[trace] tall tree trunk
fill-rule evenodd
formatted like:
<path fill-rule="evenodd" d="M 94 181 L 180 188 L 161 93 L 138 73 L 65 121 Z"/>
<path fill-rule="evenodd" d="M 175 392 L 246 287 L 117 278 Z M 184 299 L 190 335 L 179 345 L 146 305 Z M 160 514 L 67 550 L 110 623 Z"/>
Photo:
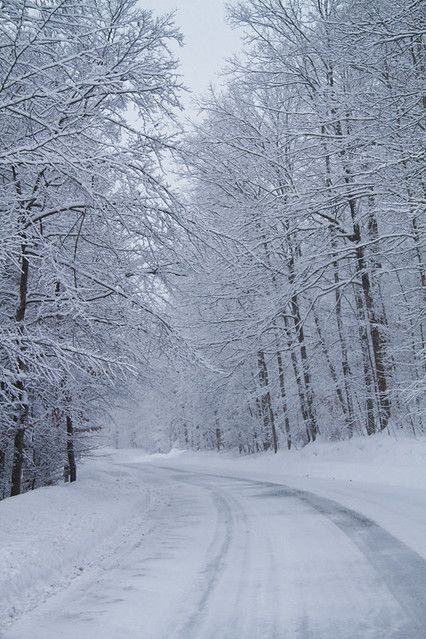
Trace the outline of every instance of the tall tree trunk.
<path fill-rule="evenodd" d="M 363 304 L 363 298 L 357 284 L 355 287 L 355 298 L 358 320 L 358 331 L 362 357 L 363 371 L 365 391 L 366 419 L 366 431 L 369 436 L 376 432 L 374 409 L 374 382 L 371 368 L 371 364 L 369 352 L 369 344 L 365 311 Z"/>
<path fill-rule="evenodd" d="M 217 410 L 215 410 L 215 445 L 216 449 L 219 453 L 222 447 L 222 438 L 220 424 Z"/>
<path fill-rule="evenodd" d="M 74 442 L 74 431 L 73 424 L 71 416 L 67 414 L 66 417 L 67 444 L 67 452 L 69 471 L 69 481 L 72 482 L 76 481 L 77 477 L 77 470 L 75 457 Z"/>
<path fill-rule="evenodd" d="M 344 326 L 342 315 L 342 303 L 341 305 L 342 293 L 339 285 L 340 283 L 339 272 L 337 258 L 335 253 L 336 247 L 335 226 L 330 226 L 331 244 L 334 256 L 333 267 L 333 272 L 335 287 L 335 311 L 340 345 L 341 359 L 346 401 L 347 413 L 346 421 L 348 430 L 348 436 L 352 437 L 354 432 L 355 422 L 352 396 L 350 388 L 351 380 L 351 372 L 348 357 L 348 350 L 345 337 Z M 325 167 L 326 173 L 325 184 L 330 193 L 332 199 L 332 177 L 330 157 L 328 152 L 326 142 L 323 143 L 325 154 Z M 333 87 L 333 74 L 328 74 L 328 83 Z M 327 130 L 324 125 L 321 128 L 321 135 L 325 137 Z M 341 135 L 341 126 L 338 129 Z M 337 220 L 337 210 L 335 213 Z"/>
<path fill-rule="evenodd" d="M 0 499 L 1 499 L 5 498 L 6 494 L 6 481 L 7 483 L 6 476 L 6 454 L 4 450 L 0 449 Z"/>
<path fill-rule="evenodd" d="M 297 294 L 294 291 L 290 299 L 290 306 L 292 313 L 294 328 L 299 346 L 300 355 L 305 392 L 306 404 L 306 411 L 308 418 L 308 427 L 309 441 L 315 441 L 319 431 L 318 429 L 315 408 L 315 401 L 308 356 L 305 341 L 303 324 L 301 318 L 299 303 Z M 288 260 L 289 274 L 289 283 L 293 287 L 295 280 L 294 258 L 292 254 Z"/>
<path fill-rule="evenodd" d="M 264 391 L 261 397 L 261 407 L 265 430 L 265 432 L 269 432 L 270 442 L 275 453 L 278 451 L 278 442 L 275 421 L 274 412 L 273 414 L 271 395 L 269 389 L 269 377 L 265 355 L 263 351 L 259 349 L 258 354 L 258 360 L 259 382 L 261 387 Z"/>
<path fill-rule="evenodd" d="M 422 254 L 420 233 L 416 216 L 413 213 L 412 218 L 412 227 L 415 244 L 415 251 L 419 274 L 421 289 L 421 299 L 423 308 L 426 308 L 426 270 Z M 419 329 L 421 348 L 421 356 L 423 371 L 426 375 L 426 348 L 425 325 L 425 320 L 420 317 L 419 325 Z"/>
<path fill-rule="evenodd" d="M 343 148 L 341 153 L 345 174 L 345 181 L 348 191 L 348 204 L 353 227 L 353 233 L 351 238 L 355 245 L 356 269 L 361 281 L 362 289 L 374 360 L 374 372 L 377 385 L 380 430 L 386 429 L 389 421 L 391 408 L 389 394 L 387 374 L 385 368 L 383 347 L 385 339 L 380 330 L 380 319 L 377 313 L 373 296 L 369 272 L 364 247 L 362 243 L 361 230 L 358 220 L 356 202 L 351 192 L 353 181 L 351 169 L 345 157 L 346 152 Z M 338 134 L 343 137 L 343 130 L 339 121 L 336 126 Z M 350 125 L 346 122 L 347 135 L 350 131 Z"/>
<path fill-rule="evenodd" d="M 280 390 L 282 403 L 282 407 L 284 422 L 284 429 L 286 437 L 286 441 L 288 450 L 290 450 L 292 446 L 292 437 L 288 415 L 288 411 L 286 391 L 285 384 L 285 375 L 282 354 L 277 343 L 277 349 L 276 354 L 279 379 Z"/>
<path fill-rule="evenodd" d="M 299 362 L 294 347 L 287 315 L 283 314 L 284 325 L 287 337 L 287 343 L 294 376 L 296 383 L 299 401 L 306 437 L 305 444 L 311 441 L 310 435 L 309 418 L 305 393 L 299 368 Z"/>
<path fill-rule="evenodd" d="M 348 349 L 345 336 L 344 325 L 342 314 L 342 291 L 340 287 L 340 280 L 337 260 L 333 260 L 333 271 L 335 287 L 335 311 L 340 347 L 341 357 L 341 361 L 346 399 L 348 432 L 349 437 L 353 436 L 355 425 L 355 420 L 351 389 L 352 377 L 348 356 Z M 334 229 L 331 229 L 332 237 L 332 247 L 335 249 Z"/>
<path fill-rule="evenodd" d="M 11 496 L 15 496 L 20 494 L 22 489 L 22 474 L 24 454 L 25 436 L 25 431 L 28 414 L 28 403 L 23 378 L 25 371 L 25 365 L 23 359 L 18 354 L 17 365 L 19 377 L 15 384 L 17 392 L 19 404 L 19 411 L 16 417 L 16 428 L 14 438 L 14 448 L 11 478 Z M 19 302 L 15 318 L 18 325 L 18 329 L 19 341 L 23 336 L 23 329 L 22 325 L 25 317 L 27 302 L 28 281 L 29 275 L 29 264 L 25 234 L 22 234 L 21 253 L 21 266 L 19 286 Z M 17 349 L 21 350 L 24 346 L 20 342 Z"/>
<path fill-rule="evenodd" d="M 370 280 L 367 269 L 363 247 L 358 243 L 356 248 L 357 266 L 358 275 L 360 275 L 371 338 L 378 392 L 379 416 L 380 430 L 384 430 L 388 424 L 390 416 L 390 400 L 388 394 L 388 385 L 382 348 L 383 342 L 379 326 L 379 319 L 376 314 L 375 306 L 371 290 Z M 358 234 L 359 230 L 356 224 Z"/>
<path fill-rule="evenodd" d="M 346 424 L 347 431 L 352 437 L 352 425 L 349 416 L 347 407 L 344 398 L 343 393 L 338 380 L 336 369 L 330 357 L 327 346 L 322 331 L 320 322 L 316 312 L 315 307 L 313 307 L 313 315 L 314 321 L 322 351 L 330 372 L 331 377 L 333 381 L 336 393 L 342 412 L 344 420 Z"/>

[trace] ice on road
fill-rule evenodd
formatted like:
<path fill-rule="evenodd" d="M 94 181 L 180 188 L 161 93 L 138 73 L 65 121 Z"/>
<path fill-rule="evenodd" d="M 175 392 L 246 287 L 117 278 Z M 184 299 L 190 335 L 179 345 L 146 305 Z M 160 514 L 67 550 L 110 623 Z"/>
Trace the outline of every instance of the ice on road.
<path fill-rule="evenodd" d="M 426 636 L 426 561 L 371 520 L 332 501 L 307 492 L 276 484 L 143 464 L 139 466 L 140 483 L 165 496 L 155 515 L 152 528 L 144 535 L 133 532 L 118 550 L 104 557 L 100 565 L 75 580 L 71 586 L 26 615 L 3 635 L 4 639 L 270 639 L 421 639 Z"/>

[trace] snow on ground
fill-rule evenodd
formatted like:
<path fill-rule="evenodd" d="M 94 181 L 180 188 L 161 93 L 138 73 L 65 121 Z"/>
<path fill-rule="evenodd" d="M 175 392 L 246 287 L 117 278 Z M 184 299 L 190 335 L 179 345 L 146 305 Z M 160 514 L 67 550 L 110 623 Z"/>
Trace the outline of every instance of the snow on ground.
<path fill-rule="evenodd" d="M 318 442 L 299 451 L 280 451 L 276 456 L 271 453 L 245 456 L 172 450 L 168 455 L 153 455 L 149 456 L 134 454 L 135 461 L 154 463 L 184 469 L 274 482 L 309 491 L 338 502 L 361 513 L 375 521 L 408 546 L 426 558 L 426 438 L 396 437 L 383 433 L 370 438 L 354 438 L 350 441 L 336 442 Z"/>
<path fill-rule="evenodd" d="M 87 461 L 81 466 L 78 483 L 43 488 L 0 502 L 0 631 L 16 618 L 55 592 L 63 588 L 97 562 L 103 553 L 111 552 L 125 540 L 133 528 L 145 521 L 147 511 L 155 505 L 155 495 L 145 489 L 135 477 L 134 469 L 121 469 L 111 466 L 110 457 L 100 453 Z"/>
<path fill-rule="evenodd" d="M 296 578 L 302 564 L 308 573 L 318 551 L 325 576 L 336 543 L 348 548 L 338 561 L 355 561 L 353 569 L 373 575 L 370 564 L 364 564 L 337 532 L 333 520 L 338 510 L 326 518 L 306 516 L 303 496 L 272 492 L 265 483 L 262 487 L 226 483 L 226 477 L 282 484 L 320 496 L 365 515 L 409 547 L 398 551 L 416 571 L 416 552 L 426 558 L 426 439 L 397 439 L 383 435 L 373 438 L 337 443 L 318 443 L 300 451 L 242 457 L 226 454 L 173 451 L 166 455 L 148 455 L 141 450 L 103 450 L 83 464 L 76 484 L 41 489 L 0 503 L 0 629 L 5 629 L 11 621 L 39 605 L 39 610 L 26 615 L 12 627 L 10 638 L 26 639 L 31 628 L 37 627 L 36 638 L 73 637 L 75 623 L 82 638 L 98 634 L 115 639 L 122 636 L 171 637 L 175 629 L 156 634 L 160 621 L 174 629 L 178 615 L 190 622 L 179 606 L 183 592 L 194 598 L 192 611 L 199 609 L 193 589 L 194 576 L 214 573 L 205 592 L 212 612 L 226 608 L 234 568 L 241 569 L 242 582 L 249 584 L 255 575 L 249 569 L 252 560 L 260 576 L 263 564 L 257 555 L 247 555 L 247 566 L 243 567 L 242 544 L 246 529 L 243 519 L 252 522 L 251 553 L 265 533 L 264 524 L 275 522 L 270 551 L 282 564 L 282 575 L 294 562 L 294 588 L 302 587 Z M 294 540 L 294 553 L 285 557 L 277 544 L 281 537 Z M 280 608 L 268 609 L 273 604 L 266 598 L 264 615 L 277 614 L 277 623 L 287 623 L 288 618 L 279 620 Z M 289 575 L 275 587 L 287 587 L 283 597 L 295 596 Z M 329 589 L 350 589 L 349 583 L 335 585 L 342 568 L 337 568 Z M 245 601 L 261 584 L 256 582 L 239 594 Z M 311 503 L 325 513 L 330 505 L 312 496 Z M 322 532 L 315 543 L 308 563 L 304 554 L 317 533 Z M 283 512 L 273 511 L 277 499 L 283 499 Z M 206 621 L 200 618 L 191 633 L 196 634 Z M 300 553 L 296 553 L 298 535 L 304 538 Z M 380 531 L 381 546 L 386 540 L 386 532 Z M 226 584 L 225 591 L 214 585 L 218 582 Z M 256 495 L 261 489 L 265 493 L 260 501 Z M 352 515 L 352 526 L 358 526 Z M 355 596 L 348 591 L 348 600 Z"/>
<path fill-rule="evenodd" d="M 313 479 L 327 479 L 343 481 L 359 481 L 365 483 L 382 484 L 426 489 L 426 438 L 397 437 L 383 433 L 369 438 L 356 437 L 348 441 L 318 441 L 300 450 L 280 450 L 276 456 L 270 453 L 245 456 L 229 453 L 222 454 L 186 451 L 173 448 L 167 455 L 158 454 L 148 455 L 134 450 L 116 451 L 125 460 L 153 461 L 179 459 L 179 463 L 186 465 L 190 463 L 201 464 L 208 468 L 235 470 L 268 472 L 278 478 L 283 476 L 306 477 Z"/>
<path fill-rule="evenodd" d="M 370 438 L 361 437 L 342 442 L 318 442 L 299 451 L 285 454 L 290 472 L 295 475 L 305 473 L 318 478 L 367 482 L 410 487 L 426 486 L 425 464 L 426 460 L 426 439 L 416 439 L 403 437 L 397 438 L 386 433 L 382 433 Z"/>

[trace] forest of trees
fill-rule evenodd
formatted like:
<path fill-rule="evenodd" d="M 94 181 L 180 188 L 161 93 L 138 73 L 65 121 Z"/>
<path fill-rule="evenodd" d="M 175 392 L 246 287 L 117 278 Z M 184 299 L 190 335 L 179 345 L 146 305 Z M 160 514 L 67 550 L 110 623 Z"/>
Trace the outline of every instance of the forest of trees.
<path fill-rule="evenodd" d="M 202 229 L 205 240 L 194 257 L 194 267 L 181 298 L 181 319 L 195 348 L 201 350 L 209 368 L 202 376 L 193 371 L 183 389 L 182 413 L 177 423 L 181 444 L 216 448 L 232 446 L 246 452 L 305 445 L 321 434 L 328 438 L 348 438 L 398 427 L 419 434 L 424 429 L 426 353 L 425 188 L 426 61 L 424 37 L 426 24 L 425 3 L 402 0 L 250 0 L 233 3 L 229 12 L 234 25 L 244 30 L 245 54 L 231 64 L 224 90 L 212 93 L 203 103 L 203 121 L 185 143 L 184 156 L 190 188 L 189 204 L 196 228 Z"/>
<path fill-rule="evenodd" d="M 319 437 L 341 439 L 398 428 L 419 436 L 425 429 L 426 362 L 425 167 L 426 90 L 425 3 L 421 0 L 251 0 L 230 3 L 229 19 L 243 34 L 244 48 L 239 57 L 229 62 L 223 86 L 202 99 L 198 121 L 180 132 L 179 99 L 182 85 L 172 47 L 182 39 L 171 17 L 155 17 L 133 0 L 0 0 L 0 498 L 76 475 L 76 458 L 90 446 L 115 405 L 135 395 L 143 408 L 141 429 L 164 432 L 163 442 L 198 449 L 235 448 L 244 453 L 304 446 Z"/>
<path fill-rule="evenodd" d="M 137 380 L 150 377 L 150 362 L 160 344 L 166 345 L 172 330 L 164 316 L 169 275 L 179 264 L 180 208 L 164 180 L 163 157 L 172 153 L 177 127 L 174 123 L 180 84 L 169 43 L 182 40 L 170 17 L 155 18 L 132 0 L 13 0 L 0 3 L 0 437 L 0 497 L 54 482 L 64 473 L 72 481 L 76 475 L 76 457 L 91 445 L 86 436 L 100 428 L 115 398 Z"/>

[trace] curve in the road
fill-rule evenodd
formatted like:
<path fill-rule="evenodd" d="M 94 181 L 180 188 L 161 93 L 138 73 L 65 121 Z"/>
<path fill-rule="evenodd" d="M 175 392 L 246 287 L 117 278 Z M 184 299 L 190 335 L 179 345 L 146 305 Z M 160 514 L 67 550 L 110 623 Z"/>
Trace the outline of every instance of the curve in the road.
<path fill-rule="evenodd" d="M 257 498 L 297 499 L 328 519 L 342 531 L 359 549 L 398 602 L 410 621 L 410 626 L 404 629 L 403 639 L 423 639 L 426 635 L 426 561 L 420 555 L 400 541 L 371 519 L 335 501 L 305 490 L 297 489 L 278 483 L 238 478 L 232 476 L 201 473 L 163 466 L 162 468 L 176 472 L 185 482 L 185 475 L 189 481 L 195 476 L 199 479 L 204 477 L 210 481 L 214 478 L 236 482 L 257 489 Z M 219 574 L 224 565 L 231 538 L 232 515 L 231 508 L 224 496 L 221 497 L 208 481 L 205 486 L 214 491 L 218 512 L 222 512 L 218 527 L 222 540 L 219 550 L 209 563 L 198 609 L 185 628 L 182 637 L 193 637 L 201 618 L 206 604 L 218 580 Z"/>

